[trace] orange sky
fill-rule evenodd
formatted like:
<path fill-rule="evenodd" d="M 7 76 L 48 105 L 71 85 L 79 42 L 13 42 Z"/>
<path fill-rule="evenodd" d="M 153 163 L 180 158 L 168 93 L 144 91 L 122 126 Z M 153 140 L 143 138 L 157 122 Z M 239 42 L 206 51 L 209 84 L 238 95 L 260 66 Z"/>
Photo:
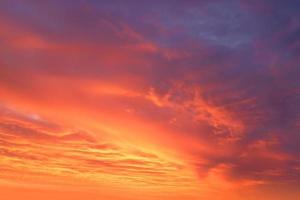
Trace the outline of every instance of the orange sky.
<path fill-rule="evenodd" d="M 266 0 L 249 4 L 242 0 L 224 1 L 167 1 L 163 2 L 121 1 L 78 1 L 71 4 L 66 1 L 4 1 L 0 2 L 0 186 L 0 200 L 40 199 L 71 200 L 94 199 L 125 200 L 242 200 L 298 200 L 300 196 L 300 162 L 299 133 L 300 117 L 298 69 L 295 65 L 299 63 L 298 50 L 299 14 L 292 7 L 289 1 L 284 4 Z M 273 11 L 277 11 L 278 24 L 273 26 Z M 272 26 L 272 33 L 267 27 Z"/>

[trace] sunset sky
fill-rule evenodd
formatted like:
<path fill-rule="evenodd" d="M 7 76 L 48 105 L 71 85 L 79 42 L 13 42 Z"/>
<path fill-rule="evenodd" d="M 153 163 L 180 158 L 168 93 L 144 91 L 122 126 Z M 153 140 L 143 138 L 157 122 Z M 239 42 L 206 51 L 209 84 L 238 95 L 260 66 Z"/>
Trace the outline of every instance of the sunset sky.
<path fill-rule="evenodd" d="M 73 0 L 0 0 L 0 200 L 7 200 L 235 200 L 300 200 L 300 0 L 148 0 Z"/>

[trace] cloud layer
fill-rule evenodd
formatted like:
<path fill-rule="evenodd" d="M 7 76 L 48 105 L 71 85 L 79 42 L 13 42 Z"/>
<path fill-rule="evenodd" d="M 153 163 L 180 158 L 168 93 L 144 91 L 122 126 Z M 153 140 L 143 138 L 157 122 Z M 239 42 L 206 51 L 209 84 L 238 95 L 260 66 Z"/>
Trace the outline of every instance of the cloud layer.
<path fill-rule="evenodd" d="M 128 195 L 114 195 L 121 200 L 139 194 L 145 199 L 177 198 L 192 199 L 202 198 L 219 199 L 221 193 L 231 199 L 239 199 L 247 193 L 250 199 L 298 199 L 295 187 L 299 186 L 300 174 L 300 95 L 299 66 L 300 40 L 299 7 L 294 1 L 250 1 L 238 0 L 155 2 L 131 1 L 78 1 L 70 4 L 62 1 L 29 2 L 17 1 L 1 1 L 0 6 L 0 162 L 0 179 L 4 181 L 3 188 L 8 180 L 17 188 L 20 181 L 40 186 L 60 184 L 64 187 L 80 187 L 82 191 L 96 186 L 109 188 L 108 194 L 114 194 L 113 190 L 127 190 Z M 270 187 L 279 188 L 280 194 L 276 197 Z M 24 180 L 18 179 L 21 173 Z"/>

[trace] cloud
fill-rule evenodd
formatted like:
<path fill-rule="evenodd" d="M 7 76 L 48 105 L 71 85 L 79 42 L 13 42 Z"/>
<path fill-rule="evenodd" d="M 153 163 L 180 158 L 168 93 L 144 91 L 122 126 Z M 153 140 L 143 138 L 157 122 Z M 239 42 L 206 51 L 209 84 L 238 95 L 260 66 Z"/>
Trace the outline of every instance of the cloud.
<path fill-rule="evenodd" d="M 171 190 L 193 188 L 202 195 L 214 193 L 214 188 L 219 191 L 253 187 L 258 190 L 268 191 L 265 187 L 283 183 L 289 186 L 291 182 L 299 184 L 300 148 L 299 125 L 300 118 L 299 105 L 299 10 L 293 1 L 271 1 L 267 0 L 250 2 L 234 0 L 230 1 L 172 2 L 113 2 L 79 1 L 71 5 L 60 1 L 52 1 L 41 3 L 31 1 L 25 4 L 20 1 L 13 2 L 1 1 L 0 35 L 1 39 L 0 55 L 0 128 L 1 168 L 13 177 L 13 173 L 23 173 L 29 177 L 40 173 L 47 177 L 59 176 L 66 183 L 72 177 L 78 177 L 82 180 L 92 180 L 98 184 L 127 185 L 137 189 L 141 184 L 147 188 L 162 186 Z"/>
<path fill-rule="evenodd" d="M 64 127 L 61 127 L 60 131 L 47 131 L 42 129 L 33 122 L 29 123 L 21 120 L 13 121 L 14 118 L 6 119 L 2 116 L 0 125 L 1 151 L 1 167 L 7 171 L 7 175 L 13 173 L 25 173 L 24 176 L 41 173 L 44 177 L 58 175 L 63 176 L 77 176 L 76 174 L 89 177 L 96 182 L 102 177 L 113 182 L 116 181 L 122 184 L 122 179 L 134 181 L 130 184 L 157 184 L 161 186 L 166 185 L 176 185 L 176 179 L 182 178 L 175 174 L 181 171 L 183 166 L 164 159 L 158 155 L 141 150 L 132 148 L 131 150 L 117 145 L 98 140 L 88 133 L 80 131 L 73 133 L 64 134 L 69 131 Z M 152 175 L 159 176 L 155 178 Z"/>

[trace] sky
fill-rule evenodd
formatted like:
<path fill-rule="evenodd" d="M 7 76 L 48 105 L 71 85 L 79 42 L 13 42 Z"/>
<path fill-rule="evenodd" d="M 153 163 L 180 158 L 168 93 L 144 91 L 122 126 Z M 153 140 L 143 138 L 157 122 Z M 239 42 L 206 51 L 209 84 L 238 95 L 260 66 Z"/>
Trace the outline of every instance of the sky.
<path fill-rule="evenodd" d="M 96 199 L 115 200 L 298 200 L 300 195 L 300 2 L 289 0 L 168 0 L 164 1 L 124 0 L 76 0 L 72 1 L 62 0 L 13 0 L 1 0 L 0 5 L 0 195 L 3 200 L 43 199 L 70 200 Z"/>

